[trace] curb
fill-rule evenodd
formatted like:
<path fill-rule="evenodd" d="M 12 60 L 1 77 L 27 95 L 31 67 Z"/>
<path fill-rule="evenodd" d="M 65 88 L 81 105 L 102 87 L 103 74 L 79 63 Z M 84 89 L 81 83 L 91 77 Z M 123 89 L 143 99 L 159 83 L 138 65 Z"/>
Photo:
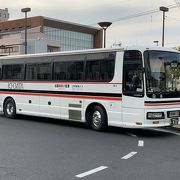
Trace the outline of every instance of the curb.
<path fill-rule="evenodd" d="M 176 126 L 172 126 L 171 129 L 178 131 L 180 131 L 180 125 L 174 125 Z"/>
<path fill-rule="evenodd" d="M 180 128 L 180 125 L 177 125 L 175 126 L 172 127 L 179 128 Z"/>

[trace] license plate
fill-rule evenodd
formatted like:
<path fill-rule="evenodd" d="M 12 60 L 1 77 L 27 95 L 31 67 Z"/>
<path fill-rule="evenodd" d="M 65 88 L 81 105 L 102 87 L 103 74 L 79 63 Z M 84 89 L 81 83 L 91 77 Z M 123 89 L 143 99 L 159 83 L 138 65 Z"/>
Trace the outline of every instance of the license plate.
<path fill-rule="evenodd" d="M 178 125 L 179 119 L 177 118 L 172 118 L 171 121 L 171 125 Z"/>

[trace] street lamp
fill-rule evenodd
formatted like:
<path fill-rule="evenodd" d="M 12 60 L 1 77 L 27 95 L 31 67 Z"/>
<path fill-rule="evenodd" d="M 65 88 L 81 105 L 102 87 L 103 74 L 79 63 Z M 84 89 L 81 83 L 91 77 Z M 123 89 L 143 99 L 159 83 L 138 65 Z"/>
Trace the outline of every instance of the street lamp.
<path fill-rule="evenodd" d="M 160 41 L 156 40 L 152 42 L 155 43 L 156 43 L 157 47 L 159 42 Z"/>
<path fill-rule="evenodd" d="M 168 12 L 169 10 L 169 8 L 161 6 L 159 9 L 161 11 L 163 11 L 163 23 L 162 36 L 162 46 L 164 46 L 164 35 L 165 21 L 165 12 Z"/>
<path fill-rule="evenodd" d="M 31 10 L 31 8 L 24 8 L 20 10 L 22 11 L 21 12 L 25 13 L 25 44 L 24 42 L 25 48 L 25 54 L 27 54 L 27 12 L 30 12 Z"/>
<path fill-rule="evenodd" d="M 98 25 L 103 28 L 104 32 L 104 49 L 106 45 L 106 29 L 113 23 L 111 22 L 99 22 Z"/>

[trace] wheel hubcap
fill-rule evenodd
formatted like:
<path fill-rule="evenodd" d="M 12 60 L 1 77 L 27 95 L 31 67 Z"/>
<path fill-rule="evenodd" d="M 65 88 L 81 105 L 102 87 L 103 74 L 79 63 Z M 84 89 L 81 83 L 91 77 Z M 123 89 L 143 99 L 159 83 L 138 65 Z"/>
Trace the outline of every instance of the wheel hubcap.
<path fill-rule="evenodd" d="M 99 127 L 99 125 L 100 125 L 102 120 L 101 115 L 99 111 L 95 111 L 93 114 L 92 119 L 93 124 L 95 127 Z"/>
<path fill-rule="evenodd" d="M 6 110 L 8 114 L 9 115 L 10 115 L 14 112 L 14 108 L 12 104 L 13 103 L 8 103 L 6 109 Z"/>

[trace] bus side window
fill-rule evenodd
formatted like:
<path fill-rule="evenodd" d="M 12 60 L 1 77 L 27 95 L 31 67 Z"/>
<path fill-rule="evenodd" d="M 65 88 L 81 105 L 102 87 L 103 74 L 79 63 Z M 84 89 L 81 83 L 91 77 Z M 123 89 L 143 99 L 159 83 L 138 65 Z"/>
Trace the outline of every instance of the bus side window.
<path fill-rule="evenodd" d="M 23 80 L 24 78 L 24 65 L 23 64 L 19 65 L 21 64 L 17 65 L 13 65 L 13 79 L 18 80 Z"/>
<path fill-rule="evenodd" d="M 15 80 L 24 80 L 24 64 L 15 64 L 11 65 L 3 65 L 3 79 L 8 80 L 10 79 Z"/>
<path fill-rule="evenodd" d="M 67 72 L 66 68 L 67 70 L 66 66 L 67 68 L 67 63 L 63 62 L 55 62 L 53 66 L 54 66 L 53 71 L 53 80 L 58 80 L 63 81 L 67 80 Z"/>
<path fill-rule="evenodd" d="M 37 79 L 40 80 L 50 80 L 51 78 L 51 63 L 40 63 L 39 65 L 38 63 L 37 72 Z"/>
<path fill-rule="evenodd" d="M 89 81 L 100 81 L 100 75 L 99 77 L 100 69 L 100 60 L 95 60 L 91 61 L 87 61 L 86 66 L 86 80 Z"/>
<path fill-rule="evenodd" d="M 114 75 L 114 61 L 113 59 L 111 60 L 102 60 L 101 62 L 100 79 L 103 81 L 111 81 Z"/>
<path fill-rule="evenodd" d="M 26 80 L 37 80 L 37 65 L 35 64 L 27 64 L 26 67 Z"/>
<path fill-rule="evenodd" d="M 142 97 L 143 95 L 143 72 L 142 61 L 142 57 L 141 52 L 137 51 L 125 51 L 124 55 L 123 72 L 123 94 L 126 95 L 131 96 L 135 96 Z"/>
<path fill-rule="evenodd" d="M 81 81 L 83 80 L 84 66 L 84 62 L 82 61 L 80 62 L 72 62 L 68 63 L 68 65 L 67 69 L 68 75 L 67 80 L 72 81 Z"/>
<path fill-rule="evenodd" d="M 96 81 L 107 82 L 111 81 L 114 75 L 114 62 L 113 58 L 112 60 L 101 59 L 103 60 L 99 60 L 87 61 L 86 66 L 86 80 L 89 81 Z"/>

